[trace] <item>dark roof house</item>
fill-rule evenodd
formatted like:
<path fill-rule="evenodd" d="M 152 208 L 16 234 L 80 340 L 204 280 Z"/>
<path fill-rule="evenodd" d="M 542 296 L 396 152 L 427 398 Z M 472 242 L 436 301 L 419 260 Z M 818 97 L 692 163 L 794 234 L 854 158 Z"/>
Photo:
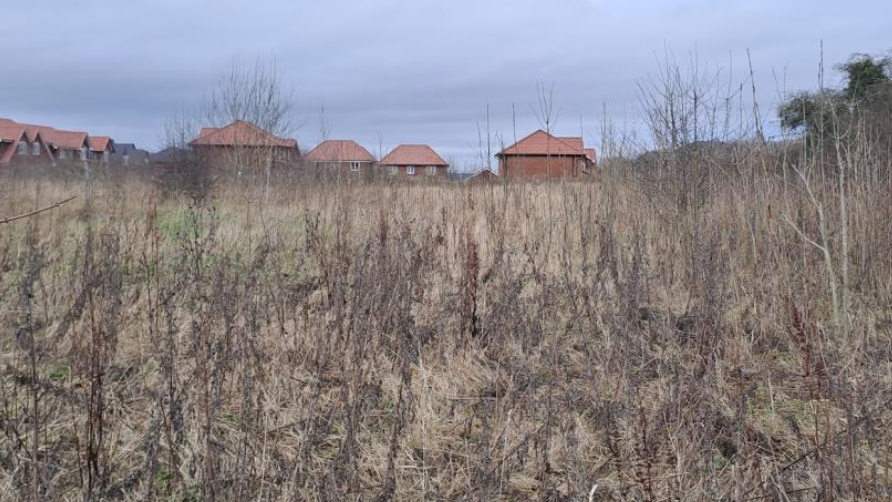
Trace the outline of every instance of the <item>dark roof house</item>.
<path fill-rule="evenodd" d="M 127 166 L 132 166 L 148 164 L 150 155 L 148 151 L 137 148 L 135 144 L 131 143 L 115 143 L 115 150 L 111 153 L 109 162 L 113 164 Z"/>

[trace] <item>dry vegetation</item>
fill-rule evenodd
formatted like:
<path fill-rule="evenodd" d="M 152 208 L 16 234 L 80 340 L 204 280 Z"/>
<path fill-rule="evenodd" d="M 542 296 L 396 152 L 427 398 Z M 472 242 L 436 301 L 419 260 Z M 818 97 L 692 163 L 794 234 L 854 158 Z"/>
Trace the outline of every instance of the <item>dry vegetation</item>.
<path fill-rule="evenodd" d="M 226 183 L 202 204 L 162 194 L 153 184 L 136 178 L 80 180 L 3 178 L 0 214 L 16 214 L 73 194 L 80 198 L 52 211 L 0 227 L 0 290 L 2 294 L 0 492 L 20 499 L 68 500 L 588 500 L 593 483 L 599 484 L 592 500 L 889 500 L 892 343 L 890 225 L 892 210 L 888 177 L 848 183 L 848 280 L 840 321 L 835 323 L 824 254 L 800 235 L 821 242 L 817 211 L 802 185 L 771 174 L 718 176 L 697 212 L 649 189 L 651 182 L 605 172 L 594 183 L 462 186 L 357 185 L 281 181 L 270 198 Z M 836 184 L 812 187 L 825 208 L 826 230 L 835 239 L 841 223 L 832 216 Z M 752 171 L 766 159 L 748 155 Z"/>

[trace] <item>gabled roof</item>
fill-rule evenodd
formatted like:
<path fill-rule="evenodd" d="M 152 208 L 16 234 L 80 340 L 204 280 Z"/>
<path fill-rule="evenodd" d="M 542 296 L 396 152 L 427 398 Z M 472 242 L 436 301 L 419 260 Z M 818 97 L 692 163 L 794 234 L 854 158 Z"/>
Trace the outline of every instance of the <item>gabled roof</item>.
<path fill-rule="evenodd" d="M 435 152 L 432 148 L 427 145 L 400 145 L 379 161 L 381 165 L 391 165 L 406 166 L 410 165 L 425 166 L 448 166 L 447 162 Z"/>
<path fill-rule="evenodd" d="M 74 150 L 78 150 L 85 146 L 89 146 L 89 135 L 85 132 L 67 131 L 63 131 L 50 128 L 41 129 L 45 139 L 57 149 Z"/>
<path fill-rule="evenodd" d="M 31 142 L 36 141 L 39 136 L 41 135 L 41 131 L 44 130 L 53 129 L 43 126 L 28 124 L 21 124 L 25 127 L 27 139 Z"/>
<path fill-rule="evenodd" d="M 114 149 L 114 143 L 110 137 L 100 136 L 91 136 L 90 139 L 90 150 L 97 152 L 105 152 L 106 150 L 113 151 Z"/>
<path fill-rule="evenodd" d="M 26 135 L 25 128 L 17 124 L 8 124 L 4 122 L 0 124 L 0 142 L 5 142 L 14 143 L 22 140 Z"/>
<path fill-rule="evenodd" d="M 340 162 L 374 162 L 375 158 L 368 150 L 352 140 L 325 140 L 307 154 L 307 159 L 311 161 Z"/>
<path fill-rule="evenodd" d="M 25 130 L 27 141 L 32 142 L 37 139 L 39 134 L 42 129 L 53 129 L 48 127 L 44 126 L 30 124 L 26 124 L 18 123 L 10 119 L 0 118 L 0 126 L 22 126 Z"/>
<path fill-rule="evenodd" d="M 136 150 L 136 145 L 133 143 L 121 143 L 115 142 L 115 153 L 118 153 L 122 155 L 126 155 L 130 150 Z"/>
<path fill-rule="evenodd" d="M 498 179 L 498 174 L 488 169 L 485 168 L 469 176 L 465 181 L 469 183 L 480 182 L 486 182 Z"/>
<path fill-rule="evenodd" d="M 149 160 L 153 163 L 164 163 L 173 162 L 179 159 L 186 154 L 186 150 L 175 147 L 168 147 L 160 151 L 149 154 Z"/>
<path fill-rule="evenodd" d="M 556 137 L 542 130 L 538 130 L 498 153 L 497 156 L 508 155 L 556 155 L 579 156 L 585 155 L 582 137 Z"/>
<path fill-rule="evenodd" d="M 193 146 L 272 146 L 297 149 L 297 142 L 293 139 L 286 139 L 277 137 L 249 122 L 238 120 L 229 125 L 221 128 L 203 128 L 198 138 L 189 143 Z"/>
<path fill-rule="evenodd" d="M 596 164 L 597 162 L 597 157 L 596 152 L 594 148 L 589 148 L 585 149 L 586 158 L 587 157 L 589 161 Z"/>
<path fill-rule="evenodd" d="M 0 157 L 0 164 L 7 164 L 16 152 L 15 143 L 16 143 L 25 139 L 25 128 L 19 125 L 2 123 L 0 126 L 0 143 L 12 143 L 12 145 L 7 148 L 2 157 Z"/>

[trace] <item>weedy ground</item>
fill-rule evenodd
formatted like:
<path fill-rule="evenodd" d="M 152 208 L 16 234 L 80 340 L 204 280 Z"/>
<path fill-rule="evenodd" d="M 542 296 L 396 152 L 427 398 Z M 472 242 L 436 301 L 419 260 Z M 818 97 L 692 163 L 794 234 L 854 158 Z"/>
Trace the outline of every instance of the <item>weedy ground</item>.
<path fill-rule="evenodd" d="M 837 218 L 838 196 L 832 181 L 814 190 L 823 208 L 831 261 L 826 262 L 817 207 L 796 177 L 768 173 L 716 178 L 697 197 L 603 171 L 593 181 L 487 185 L 355 183 L 305 180 L 276 182 L 270 192 L 222 181 L 201 200 L 167 192 L 140 177 L 4 177 L 0 183 L 0 217 L 17 214 L 75 194 L 79 198 L 56 209 L 0 227 L 0 492 L 5 500 L 647 500 L 889 500 L 892 496 L 892 192 L 887 178 L 848 182 L 846 219 Z M 838 237 L 846 226 L 845 282 Z M 829 288 L 839 287 L 835 305 Z"/>

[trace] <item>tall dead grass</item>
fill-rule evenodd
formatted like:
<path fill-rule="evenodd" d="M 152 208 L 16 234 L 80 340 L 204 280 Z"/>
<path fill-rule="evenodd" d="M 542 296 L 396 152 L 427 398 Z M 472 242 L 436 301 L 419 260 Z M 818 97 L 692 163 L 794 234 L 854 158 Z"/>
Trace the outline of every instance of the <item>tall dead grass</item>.
<path fill-rule="evenodd" d="M 620 165 L 604 169 L 593 182 L 477 186 L 279 182 L 269 194 L 225 182 L 200 203 L 168 194 L 138 177 L 59 178 L 6 177 L 0 185 L 0 215 L 16 214 L 74 194 L 80 198 L 58 209 L 0 228 L 0 493 L 21 500 L 885 500 L 891 498 L 892 300 L 892 193 L 884 165 L 875 160 L 848 187 L 848 273 L 845 327 L 834 321 L 824 255 L 800 235 L 820 242 L 818 215 L 798 178 L 763 166 L 780 158 L 764 152 L 736 159 L 702 189 L 695 209 Z M 837 194 L 832 177 L 814 188 L 817 200 L 832 208 Z M 842 223 L 829 209 L 825 217 L 830 239 L 837 236 Z"/>

